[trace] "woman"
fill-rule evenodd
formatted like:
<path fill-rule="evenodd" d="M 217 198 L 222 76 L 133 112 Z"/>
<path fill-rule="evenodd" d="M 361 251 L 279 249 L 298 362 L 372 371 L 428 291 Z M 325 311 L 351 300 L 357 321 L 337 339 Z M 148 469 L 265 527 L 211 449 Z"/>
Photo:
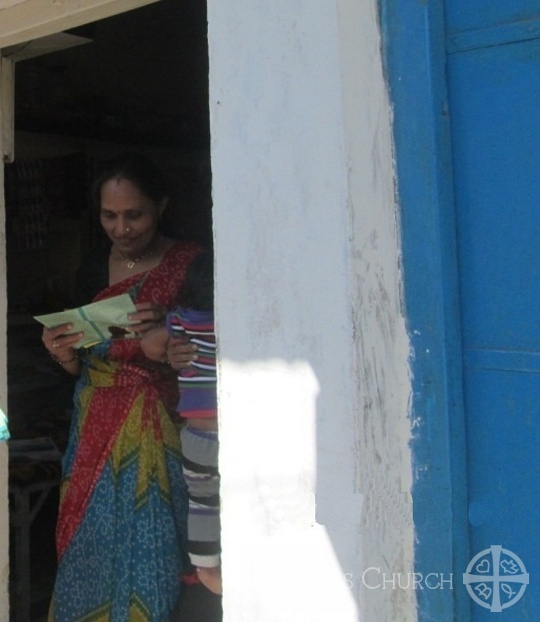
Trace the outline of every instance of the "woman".
<path fill-rule="evenodd" d="M 58 572 L 49 617 L 50 622 L 72 622 L 86 620 L 121 622 L 132 620 L 159 622 L 168 620 L 179 594 L 179 577 L 182 573 L 187 503 L 179 456 L 178 434 L 171 418 L 177 397 L 175 374 L 167 365 L 146 359 L 138 338 L 115 338 L 85 349 L 75 350 L 80 334 L 68 335 L 69 324 L 43 331 L 43 342 L 53 357 L 67 372 L 79 376 L 75 390 L 70 438 L 63 464 L 63 477 L 57 532 Z M 129 319 L 137 322 L 133 329 L 136 337 L 163 322 L 166 310 L 176 304 L 187 267 L 200 250 L 196 244 L 175 242 L 158 232 L 158 221 L 169 200 L 158 171 L 143 157 L 129 157 L 110 164 L 93 186 L 100 210 L 100 222 L 112 245 L 104 263 L 81 267 L 82 291 L 86 291 L 89 303 L 129 292 L 138 310 Z M 186 355 L 178 350 L 176 356 Z"/>

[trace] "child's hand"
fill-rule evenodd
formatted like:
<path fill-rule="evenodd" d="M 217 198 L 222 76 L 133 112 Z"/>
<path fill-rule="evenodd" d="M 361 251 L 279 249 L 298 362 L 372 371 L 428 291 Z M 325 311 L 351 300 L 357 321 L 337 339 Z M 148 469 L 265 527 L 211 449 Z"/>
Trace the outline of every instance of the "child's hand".
<path fill-rule="evenodd" d="M 208 589 L 214 594 L 221 595 L 223 590 L 222 587 L 222 582 L 221 567 L 215 567 L 207 568 L 201 567 L 196 569 L 200 582 Z"/>
<path fill-rule="evenodd" d="M 184 369 L 189 367 L 192 361 L 197 359 L 197 346 L 190 343 L 186 337 L 175 337 L 169 339 L 167 350 L 167 356 L 169 364 L 173 369 L 178 370 Z"/>

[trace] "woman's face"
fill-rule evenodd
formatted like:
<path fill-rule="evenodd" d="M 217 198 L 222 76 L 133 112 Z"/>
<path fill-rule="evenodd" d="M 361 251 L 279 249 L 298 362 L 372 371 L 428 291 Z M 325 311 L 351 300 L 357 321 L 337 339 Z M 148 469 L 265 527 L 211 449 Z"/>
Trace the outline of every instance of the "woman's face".
<path fill-rule="evenodd" d="M 134 257 L 145 252 L 154 239 L 156 233 L 160 215 L 165 207 L 165 202 L 161 205 L 156 204 L 153 200 L 144 195 L 131 181 L 121 178 L 114 178 L 105 182 L 101 188 L 101 197 L 100 220 L 105 232 L 119 251 L 126 255 Z"/>

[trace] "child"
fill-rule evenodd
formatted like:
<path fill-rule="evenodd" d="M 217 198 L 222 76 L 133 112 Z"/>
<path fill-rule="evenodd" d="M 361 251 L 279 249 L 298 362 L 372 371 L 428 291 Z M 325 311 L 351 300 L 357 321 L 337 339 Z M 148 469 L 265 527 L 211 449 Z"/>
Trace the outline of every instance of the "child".
<path fill-rule="evenodd" d="M 197 359 L 178 371 L 180 398 L 177 410 L 185 422 L 181 435 L 184 474 L 189 493 L 188 532 L 188 553 L 202 584 L 215 594 L 221 594 L 219 497 L 220 476 L 218 470 L 218 433 L 216 391 L 216 346 L 213 311 L 213 263 L 210 253 L 203 253 L 195 258 L 188 269 L 181 299 L 181 306 L 167 314 L 166 329 L 148 332 L 143 338 L 143 348 L 150 358 L 163 358 L 167 342 L 178 337 L 184 337 L 197 346 Z"/>

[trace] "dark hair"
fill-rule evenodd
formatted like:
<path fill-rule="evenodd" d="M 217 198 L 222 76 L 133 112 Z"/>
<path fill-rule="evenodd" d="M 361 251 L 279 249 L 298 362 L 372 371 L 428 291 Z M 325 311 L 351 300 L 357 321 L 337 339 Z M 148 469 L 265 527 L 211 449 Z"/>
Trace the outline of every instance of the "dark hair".
<path fill-rule="evenodd" d="M 165 200 L 169 195 L 167 184 L 163 175 L 156 165 L 146 156 L 139 154 L 132 154 L 115 158 L 107 162 L 94 180 L 91 190 L 93 203 L 99 208 L 101 200 L 101 189 L 106 182 L 116 178 L 128 180 L 136 186 L 144 195 L 158 204 Z"/>
<path fill-rule="evenodd" d="M 196 256 L 187 269 L 186 276 L 181 293 L 181 304 L 186 307 L 202 311 L 211 311 L 213 308 L 214 286 L 214 281 L 213 274 L 214 270 L 212 253 L 206 251 Z"/>

